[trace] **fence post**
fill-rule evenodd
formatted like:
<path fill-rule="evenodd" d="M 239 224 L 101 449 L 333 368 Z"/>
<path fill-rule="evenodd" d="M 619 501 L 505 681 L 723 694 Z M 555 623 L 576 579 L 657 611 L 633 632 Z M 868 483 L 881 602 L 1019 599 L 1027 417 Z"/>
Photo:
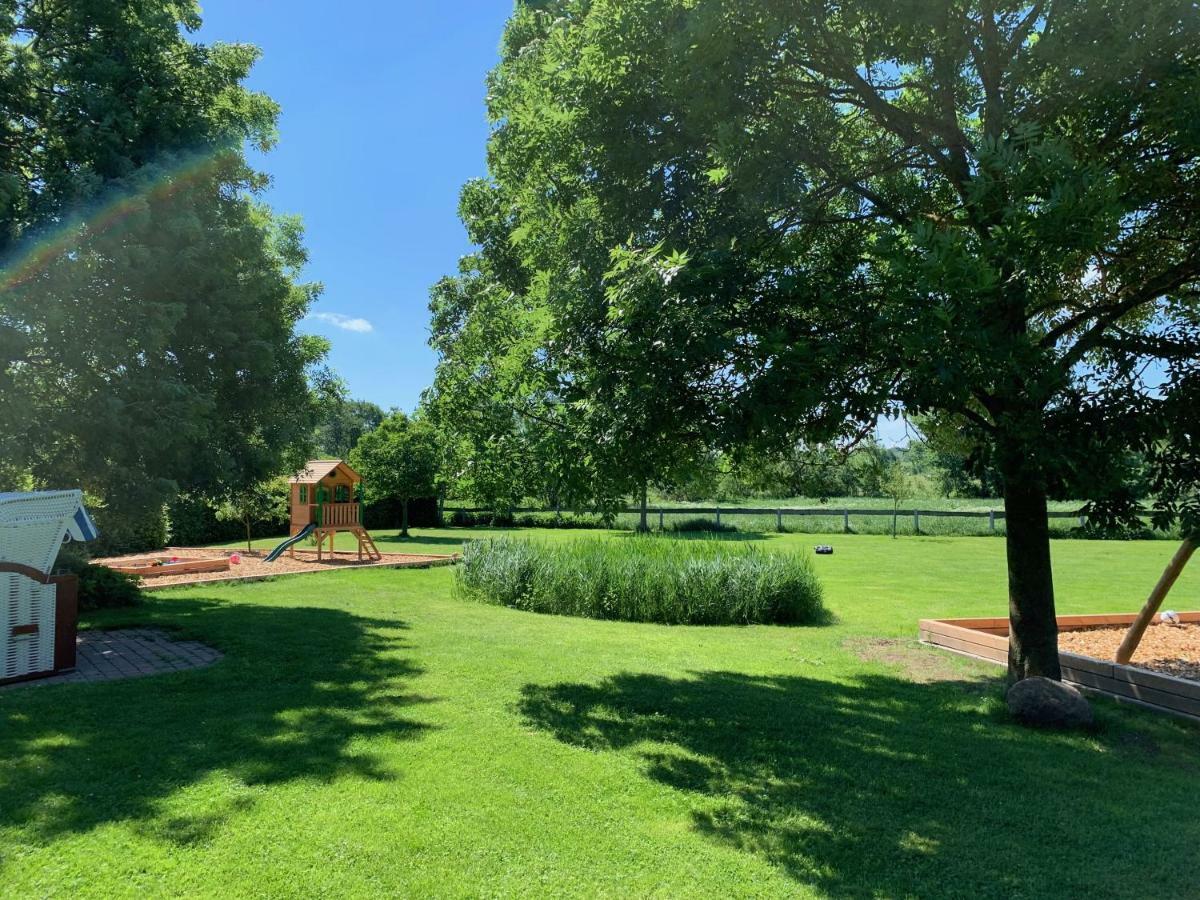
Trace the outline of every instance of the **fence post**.
<path fill-rule="evenodd" d="M 996 529 L 995 518 L 995 510 L 988 510 L 988 518 L 989 530 L 994 533 Z"/>
<path fill-rule="evenodd" d="M 719 530 L 721 523 L 721 511 L 719 507 L 716 507 L 715 511 L 716 519 L 716 525 Z"/>
<path fill-rule="evenodd" d="M 660 532 L 665 531 L 664 520 L 664 512 L 660 507 L 659 514 L 659 526 Z"/>
<path fill-rule="evenodd" d="M 1083 514 L 1078 517 L 1078 523 L 1081 528 L 1086 527 L 1086 518 Z"/>
<path fill-rule="evenodd" d="M 843 525 L 844 533 L 850 533 L 850 513 L 848 508 L 843 511 Z"/>
<path fill-rule="evenodd" d="M 776 509 L 776 520 L 777 532 L 783 532 L 783 515 L 781 509 Z"/>
<path fill-rule="evenodd" d="M 920 511 L 915 509 L 913 514 L 914 528 L 914 534 L 920 534 Z"/>

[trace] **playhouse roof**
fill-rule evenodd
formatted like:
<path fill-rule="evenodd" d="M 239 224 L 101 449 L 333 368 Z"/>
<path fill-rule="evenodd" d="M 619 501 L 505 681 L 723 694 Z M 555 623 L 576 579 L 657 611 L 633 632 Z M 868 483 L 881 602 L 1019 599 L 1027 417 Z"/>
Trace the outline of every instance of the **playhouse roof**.
<path fill-rule="evenodd" d="M 332 459 L 328 460 L 311 460 L 306 463 L 304 469 L 290 479 L 290 483 L 297 484 L 312 484 L 317 483 L 333 474 L 339 467 L 347 473 L 353 481 L 361 481 L 361 476 L 343 460 Z"/>

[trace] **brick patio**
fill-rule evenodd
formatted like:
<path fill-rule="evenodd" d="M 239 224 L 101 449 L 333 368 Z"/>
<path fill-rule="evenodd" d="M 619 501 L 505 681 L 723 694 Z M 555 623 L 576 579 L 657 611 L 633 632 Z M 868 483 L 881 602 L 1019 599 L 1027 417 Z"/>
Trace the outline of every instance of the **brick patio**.
<path fill-rule="evenodd" d="M 82 631 L 77 640 L 77 668 L 72 672 L 8 686 L 12 688 L 27 686 L 64 683 L 97 682 L 154 675 L 209 666 L 221 658 L 220 652 L 199 642 L 174 640 L 167 633 L 157 629 L 144 628 L 109 631 Z"/>

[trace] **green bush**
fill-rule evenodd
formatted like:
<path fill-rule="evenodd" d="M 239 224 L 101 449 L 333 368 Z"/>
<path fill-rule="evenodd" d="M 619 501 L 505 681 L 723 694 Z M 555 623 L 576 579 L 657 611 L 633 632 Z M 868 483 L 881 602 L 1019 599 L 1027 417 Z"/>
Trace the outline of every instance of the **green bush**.
<path fill-rule="evenodd" d="M 103 566 L 88 564 L 78 572 L 79 582 L 79 610 L 84 611 L 134 606 L 141 601 L 140 581 L 137 577 L 118 572 Z"/>
<path fill-rule="evenodd" d="M 504 538 L 466 543 L 456 583 L 461 596 L 530 611 L 605 619 L 676 624 L 814 624 L 828 621 L 820 585 L 808 556 L 767 552 L 751 545 L 734 545 L 718 540 L 680 540 L 656 536 L 632 536 L 614 539 L 589 539 L 551 544 Z"/>
<path fill-rule="evenodd" d="M 712 532 L 717 533 L 728 533 L 737 531 L 736 526 L 727 522 L 718 523 L 715 518 L 694 517 L 671 522 L 669 526 L 670 531 L 680 533 Z"/>
<path fill-rule="evenodd" d="M 601 514 L 576 513 L 569 511 L 560 513 L 552 512 L 538 512 L 515 514 L 494 513 L 489 511 L 476 511 L 457 509 L 447 517 L 447 524 L 456 527 L 503 527 L 577 529 L 604 529 L 612 527 L 613 521 L 611 516 L 607 518 Z"/>
<path fill-rule="evenodd" d="M 592 529 L 599 530 L 607 527 L 604 518 L 599 515 L 581 515 L 573 513 L 532 513 L 519 515 L 515 519 L 515 524 L 519 527 L 572 529 Z"/>
<path fill-rule="evenodd" d="M 78 593 L 78 604 L 80 611 L 92 611 L 100 609 L 126 607 L 138 604 L 141 600 L 140 579 L 90 562 L 87 545 L 66 542 L 61 548 L 53 570 L 57 574 L 74 574 L 79 578 Z"/>

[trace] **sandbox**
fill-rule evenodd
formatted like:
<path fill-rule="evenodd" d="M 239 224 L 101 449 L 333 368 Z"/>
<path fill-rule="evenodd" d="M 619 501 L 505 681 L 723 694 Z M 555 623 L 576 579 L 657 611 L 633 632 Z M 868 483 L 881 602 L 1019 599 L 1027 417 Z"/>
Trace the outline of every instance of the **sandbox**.
<path fill-rule="evenodd" d="M 118 560 L 111 562 L 101 562 L 107 567 L 115 571 L 144 578 L 156 578 L 228 571 L 230 567 L 229 558 L 225 556 L 204 558 L 184 558 L 172 555 Z"/>
<path fill-rule="evenodd" d="M 324 553 L 319 560 L 315 551 L 297 549 L 295 556 L 285 555 L 270 563 L 265 562 L 265 552 L 230 549 L 169 547 L 158 557 L 134 556 L 93 560 L 98 564 L 120 571 L 134 570 L 154 559 L 179 559 L 179 564 L 155 566 L 149 578 L 140 571 L 130 571 L 145 578 L 142 590 L 153 590 L 180 585 L 253 581 L 289 575 L 311 574 L 362 568 L 427 568 L 435 566 L 452 565 L 460 559 L 459 555 L 442 555 L 385 553 L 376 559 L 359 560 L 355 552 Z M 204 568 L 204 564 L 212 564 L 212 568 Z"/>
<path fill-rule="evenodd" d="M 1179 613 L 1180 628 L 1165 624 L 1156 616 L 1131 664 L 1122 666 L 1111 658 L 1124 632 L 1136 617 L 1132 614 L 1058 616 L 1060 635 L 1060 661 L 1064 680 L 1082 689 L 1101 693 L 1123 702 L 1133 703 L 1171 714 L 1200 719 L 1200 612 Z M 921 642 L 1000 664 L 1007 665 L 1009 622 L 1007 618 L 923 619 L 919 625 Z"/>

